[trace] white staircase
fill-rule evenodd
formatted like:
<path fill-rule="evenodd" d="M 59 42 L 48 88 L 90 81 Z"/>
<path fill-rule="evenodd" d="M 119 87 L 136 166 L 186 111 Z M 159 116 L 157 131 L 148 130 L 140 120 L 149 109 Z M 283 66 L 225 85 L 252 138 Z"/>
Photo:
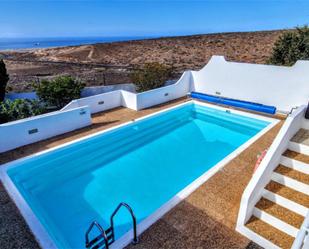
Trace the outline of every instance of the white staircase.
<path fill-rule="evenodd" d="M 291 248 L 309 210 L 309 153 L 308 146 L 293 142 L 288 145 L 288 150 L 281 156 L 280 163 L 271 174 L 271 179 L 262 191 L 262 198 L 258 201 L 253 210 L 252 216 L 245 226 L 261 241 L 268 241 L 267 248 Z M 267 243 L 259 243 L 265 246 Z"/>

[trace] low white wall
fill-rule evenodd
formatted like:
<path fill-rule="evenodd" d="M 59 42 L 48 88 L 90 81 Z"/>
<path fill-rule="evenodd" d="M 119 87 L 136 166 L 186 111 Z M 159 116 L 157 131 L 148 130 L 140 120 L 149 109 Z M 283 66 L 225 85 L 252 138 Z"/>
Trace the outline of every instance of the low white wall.
<path fill-rule="evenodd" d="M 265 156 L 260 165 L 252 177 L 242 196 L 238 217 L 237 224 L 237 230 L 242 232 L 242 228 L 246 223 L 252 215 L 253 209 L 256 204 L 260 199 L 264 188 L 271 178 L 272 173 L 277 166 L 280 162 L 280 159 L 284 151 L 288 148 L 288 144 L 290 140 L 302 126 L 302 122 L 304 118 L 304 114 L 307 106 L 301 106 L 292 113 L 286 120 Z"/>
<path fill-rule="evenodd" d="M 91 113 L 95 113 L 115 108 L 121 106 L 122 100 L 122 94 L 120 90 L 116 91 L 114 91 L 101 94 L 88 97 L 79 99 L 76 100 L 79 106 L 89 106 Z"/>
<path fill-rule="evenodd" d="M 121 106 L 129 108 L 135 110 L 137 110 L 137 95 L 134 93 L 122 90 L 121 93 Z"/>
<path fill-rule="evenodd" d="M 65 128 L 61 132 L 57 130 L 54 134 L 53 126 L 64 123 L 64 127 L 69 127 L 74 127 L 74 123 L 70 126 L 64 122 L 74 122 L 77 127 L 83 127 L 86 120 L 72 119 L 63 113 L 69 110 L 73 110 L 80 107 L 87 106 L 90 113 L 95 113 L 122 106 L 135 110 L 139 110 L 170 101 L 185 96 L 192 91 L 195 91 L 214 95 L 219 94 L 222 96 L 276 106 L 279 110 L 287 112 L 293 107 L 306 104 L 309 98 L 309 61 L 299 61 L 292 67 L 285 67 L 229 62 L 225 61 L 224 57 L 217 56 L 213 56 L 207 65 L 199 71 L 186 71 L 176 83 L 160 88 L 138 94 L 123 90 L 112 91 L 71 101 L 61 111 L 49 114 L 47 115 L 56 115 L 55 118 L 46 119 L 51 126 L 49 126 L 51 131 L 45 129 L 46 136 L 42 135 L 41 139 L 38 135 L 32 137 L 39 137 L 34 141 L 38 141 L 48 137 L 67 132 Z M 17 128 L 11 128 L 12 132 L 19 127 L 23 132 L 27 127 L 29 120 L 34 120 L 35 124 L 40 122 L 35 121 L 37 117 L 26 120 L 19 120 L 26 125 L 24 126 L 15 122 L 7 124 Z M 12 149 L 17 143 L 20 146 L 31 142 L 24 141 L 22 136 L 12 142 Z M 58 122 L 56 117 L 61 114 L 65 115 L 64 121 Z M 6 133 L 3 124 L 0 128 L 0 135 Z M 91 123 L 90 116 L 86 123 Z M 4 148 L 11 147 L 5 144 Z"/>
<path fill-rule="evenodd" d="M 101 94 L 75 100 L 72 101 L 61 110 L 69 110 L 77 107 L 86 105 L 90 107 L 91 113 L 95 113 L 118 107 L 123 106 L 135 110 L 139 110 L 163 103 L 185 96 L 190 92 L 191 86 L 191 71 L 186 71 L 177 82 L 171 85 L 166 86 L 137 94 L 130 92 L 122 90 L 109 92 Z"/>
<path fill-rule="evenodd" d="M 302 126 L 302 128 L 307 129 L 309 130 L 309 119 L 303 119 Z"/>
<path fill-rule="evenodd" d="M 59 111 L 50 113 L 16 121 L 3 124 L 0 125 L 0 136 L 1 140 L 0 147 L 0 152 L 4 152 L 24 145 L 32 143 L 52 137 L 61 134 L 84 127 L 90 125 L 91 125 L 91 116 L 89 107 L 86 106 L 66 111 Z"/>
<path fill-rule="evenodd" d="M 190 71 L 186 71 L 176 83 L 171 85 L 152 90 L 137 94 L 137 110 L 145 109 L 146 108 L 163 103 L 179 98 L 185 96 L 190 92 L 191 78 L 191 73 Z"/>
<path fill-rule="evenodd" d="M 82 90 L 81 95 L 82 98 L 96 95 L 104 93 L 113 91 L 122 90 L 135 93 L 135 85 L 131 83 L 126 83 L 128 84 L 118 84 L 102 86 L 86 87 Z"/>
<path fill-rule="evenodd" d="M 207 65 L 199 71 L 192 72 L 194 85 L 192 90 L 199 92 L 215 95 L 220 95 L 226 97 L 250 101 L 269 105 L 276 106 L 279 111 L 289 112 L 292 107 L 299 106 L 307 103 L 309 98 L 309 61 L 298 61 L 294 66 L 290 67 L 252 64 L 245 63 L 227 62 L 223 56 L 213 56 Z"/>

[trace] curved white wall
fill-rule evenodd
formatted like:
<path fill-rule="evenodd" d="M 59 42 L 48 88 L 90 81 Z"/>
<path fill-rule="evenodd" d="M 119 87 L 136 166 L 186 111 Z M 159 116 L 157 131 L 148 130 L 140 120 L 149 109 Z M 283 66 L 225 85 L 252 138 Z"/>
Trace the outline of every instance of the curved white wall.
<path fill-rule="evenodd" d="M 193 90 L 199 92 L 215 95 L 220 95 L 226 97 L 250 101 L 269 105 L 276 106 L 279 111 L 289 112 L 292 107 L 299 106 L 307 103 L 309 99 L 309 61 L 298 61 L 294 66 L 290 67 L 252 64 L 245 63 L 227 62 L 223 56 L 213 56 L 207 65 L 199 71 L 192 72 L 194 84 Z"/>

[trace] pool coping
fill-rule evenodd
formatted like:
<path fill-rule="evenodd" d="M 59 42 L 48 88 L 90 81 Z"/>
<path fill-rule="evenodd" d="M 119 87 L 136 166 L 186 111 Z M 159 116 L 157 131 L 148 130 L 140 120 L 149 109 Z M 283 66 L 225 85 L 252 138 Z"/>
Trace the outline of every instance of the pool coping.
<path fill-rule="evenodd" d="M 236 157 L 263 135 L 281 121 L 278 119 L 228 108 L 215 105 L 195 100 L 191 100 L 184 103 L 179 104 L 144 116 L 109 128 L 74 140 L 37 153 L 3 164 L 0 170 L 0 178 L 10 196 L 14 201 L 36 239 L 42 248 L 58 248 L 55 243 L 23 197 L 7 173 L 7 170 L 11 168 L 18 167 L 17 163 L 24 160 L 35 157 L 66 146 L 116 129 L 121 127 L 159 114 L 170 110 L 178 108 L 184 105 L 192 104 L 196 104 L 209 107 L 215 109 L 221 110 L 240 115 L 270 122 L 271 123 L 246 142 L 224 158 L 198 178 L 188 185 L 169 200 L 137 225 L 138 235 L 143 232 L 170 210 L 187 197 L 211 177 L 221 169 L 229 162 Z M 129 244 L 132 239 L 133 230 L 131 229 L 110 246 L 111 249 L 117 248 L 121 248 Z"/>

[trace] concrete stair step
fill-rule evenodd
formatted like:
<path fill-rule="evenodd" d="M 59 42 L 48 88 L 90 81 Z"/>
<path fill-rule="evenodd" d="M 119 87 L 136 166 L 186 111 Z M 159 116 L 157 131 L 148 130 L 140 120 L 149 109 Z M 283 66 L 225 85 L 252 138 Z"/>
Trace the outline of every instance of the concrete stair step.
<path fill-rule="evenodd" d="M 281 174 L 276 172 L 273 172 L 271 176 L 271 180 L 276 182 L 293 189 L 297 191 L 302 193 L 307 194 L 309 193 L 309 185 L 306 184 L 296 180 L 292 178 Z"/>
<path fill-rule="evenodd" d="M 279 183 L 274 181 L 270 181 L 265 188 L 267 190 L 273 193 L 290 200 L 294 202 L 307 208 L 309 208 L 309 195 L 303 193 L 283 185 Z"/>
<path fill-rule="evenodd" d="M 309 164 L 305 163 L 301 161 L 290 158 L 291 157 L 282 156 L 280 162 L 280 164 L 292 169 L 293 169 L 302 173 L 305 174 L 309 175 Z"/>
<path fill-rule="evenodd" d="M 272 226 L 258 218 L 254 216 L 252 216 L 245 226 L 257 234 L 261 236 L 274 244 L 279 247 L 285 249 L 290 249 L 293 243 L 294 239 L 295 238 L 282 231 Z"/>
<path fill-rule="evenodd" d="M 309 156 L 304 154 L 299 153 L 294 151 L 288 150 L 286 150 L 283 154 L 283 156 L 299 161 L 303 162 L 304 163 L 309 164 Z"/>
<path fill-rule="evenodd" d="M 293 151 L 309 156 L 309 146 L 304 144 L 298 143 L 291 141 L 290 140 L 288 147 L 289 150 Z"/>
<path fill-rule="evenodd" d="M 309 183 L 309 174 L 305 174 L 301 172 L 291 168 L 285 166 L 280 164 L 274 171 L 275 172 L 293 179 L 300 182 L 308 185 Z"/>
<path fill-rule="evenodd" d="M 256 208 L 260 209 L 260 210 L 265 212 L 286 223 L 298 229 L 300 228 L 304 220 L 304 216 L 298 214 L 286 208 L 279 205 L 278 204 L 267 199 L 262 197 L 258 203 L 256 204 Z"/>
<path fill-rule="evenodd" d="M 263 198 L 264 198 L 281 206 L 287 209 L 304 217 L 305 217 L 309 209 L 306 207 L 293 201 L 286 198 L 282 196 L 270 191 L 266 189 L 264 189 L 262 194 Z"/>
<path fill-rule="evenodd" d="M 253 210 L 253 215 L 258 218 L 272 226 L 281 231 L 295 238 L 296 237 L 299 230 L 299 229 L 296 228 L 285 222 L 266 212 L 256 207 Z"/>

